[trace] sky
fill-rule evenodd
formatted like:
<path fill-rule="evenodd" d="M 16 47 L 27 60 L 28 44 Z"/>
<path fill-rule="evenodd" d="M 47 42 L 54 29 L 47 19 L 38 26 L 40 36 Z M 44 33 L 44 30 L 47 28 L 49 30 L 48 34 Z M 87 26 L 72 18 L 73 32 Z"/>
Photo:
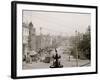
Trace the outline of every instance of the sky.
<path fill-rule="evenodd" d="M 91 25 L 91 14 L 78 13 L 64 12 L 54 12 L 38 11 L 34 11 L 24 10 L 23 13 L 23 22 L 24 22 L 28 24 L 30 22 L 32 22 L 34 26 L 35 29 L 36 27 L 36 34 L 39 34 L 40 32 L 40 26 L 42 29 L 41 31 L 43 35 L 44 34 L 58 35 L 67 36 L 65 35 L 70 36 L 75 35 L 75 31 L 77 30 L 79 32 L 84 33 L 89 25 Z"/>

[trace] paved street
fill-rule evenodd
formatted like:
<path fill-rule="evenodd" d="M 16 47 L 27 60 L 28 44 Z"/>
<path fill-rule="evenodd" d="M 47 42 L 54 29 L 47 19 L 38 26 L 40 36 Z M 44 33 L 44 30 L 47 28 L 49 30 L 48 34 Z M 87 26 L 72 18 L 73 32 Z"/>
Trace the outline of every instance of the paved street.
<path fill-rule="evenodd" d="M 57 49 L 58 54 L 61 55 L 61 58 L 59 59 L 61 63 L 64 67 L 79 67 L 86 66 L 90 66 L 90 61 L 88 60 L 79 60 L 79 58 L 77 63 L 76 60 L 72 55 L 67 54 L 63 54 L 63 46 L 59 46 Z M 39 59 L 37 62 L 27 63 L 27 65 L 24 61 L 23 64 L 23 69 L 37 69 L 35 68 L 39 69 L 44 68 L 49 68 L 50 66 L 51 64 L 52 66 L 52 61 L 49 63 L 40 62 Z M 54 49 L 51 53 L 51 55 L 55 54 L 55 53 Z M 69 61 L 69 57 L 70 55 L 70 59 Z M 76 65 L 78 62 L 78 66 Z"/>
<path fill-rule="evenodd" d="M 75 58 L 72 57 L 74 56 L 70 56 L 70 62 L 69 59 L 69 55 L 67 54 L 63 54 L 61 59 L 61 63 L 65 66 L 63 67 L 77 67 L 76 63 L 77 63 Z M 78 60 L 78 66 L 80 67 L 82 65 L 86 64 L 86 63 L 90 64 L 89 60 Z M 85 66 L 86 66 L 87 65 L 85 65 Z M 89 66 L 89 65 L 88 64 L 88 66 Z"/>
<path fill-rule="evenodd" d="M 36 68 L 38 69 L 41 68 L 39 69 L 44 68 L 49 68 L 52 63 L 53 62 L 49 63 L 46 63 L 38 61 L 39 62 L 34 62 L 26 64 L 27 63 L 23 62 L 23 69 L 36 69 Z M 69 56 L 68 54 L 62 54 L 61 57 L 60 62 L 61 60 L 61 64 L 65 67 L 76 67 L 76 59 L 71 56 L 70 57 L 71 57 L 69 62 Z M 78 65 L 79 67 L 84 66 L 90 66 L 90 64 L 89 60 L 78 60 Z M 86 63 L 87 65 L 85 65 Z M 89 64 L 87 64 L 87 63 L 88 63 Z"/>

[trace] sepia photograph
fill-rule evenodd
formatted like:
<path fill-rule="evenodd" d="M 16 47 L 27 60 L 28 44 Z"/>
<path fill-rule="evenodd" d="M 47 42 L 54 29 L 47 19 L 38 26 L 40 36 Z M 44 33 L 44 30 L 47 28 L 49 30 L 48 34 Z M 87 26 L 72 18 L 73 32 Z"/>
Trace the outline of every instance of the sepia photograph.
<path fill-rule="evenodd" d="M 22 57 L 23 62 L 22 67 L 24 69 L 32 69 L 51 68 L 55 68 L 74 67 L 78 67 L 91 66 L 91 14 L 87 13 L 81 13 L 63 12 L 59 12 L 45 11 L 23 10 L 22 17 L 23 15 L 22 30 L 22 46 L 23 50 Z"/>
<path fill-rule="evenodd" d="M 60 76 L 77 75 L 92 74 L 96 74 L 97 72 L 97 6 L 79 5 L 58 4 L 50 3 L 27 2 L 21 2 L 13 1 L 12 4 L 12 55 L 11 60 L 12 62 L 11 67 L 11 72 L 12 78 L 16 79 L 21 78 L 28 78 L 43 77 Z"/>

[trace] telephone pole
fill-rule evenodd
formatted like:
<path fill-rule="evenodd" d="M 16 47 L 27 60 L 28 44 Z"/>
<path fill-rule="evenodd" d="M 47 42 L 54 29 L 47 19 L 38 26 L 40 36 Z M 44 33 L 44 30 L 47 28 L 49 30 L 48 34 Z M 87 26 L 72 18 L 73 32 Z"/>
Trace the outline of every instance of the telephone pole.
<path fill-rule="evenodd" d="M 78 68 L 78 52 L 77 45 L 78 41 L 76 40 L 78 40 L 77 29 L 75 32 L 75 37 L 76 37 L 75 41 L 75 45 L 76 55 L 76 65 Z"/>
<path fill-rule="evenodd" d="M 42 27 L 40 27 L 40 48 L 42 48 Z"/>

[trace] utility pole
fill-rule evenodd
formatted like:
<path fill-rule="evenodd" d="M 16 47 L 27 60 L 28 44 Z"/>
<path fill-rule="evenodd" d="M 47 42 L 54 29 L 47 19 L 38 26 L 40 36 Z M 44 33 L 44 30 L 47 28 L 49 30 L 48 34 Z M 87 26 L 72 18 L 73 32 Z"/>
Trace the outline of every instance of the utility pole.
<path fill-rule="evenodd" d="M 40 27 L 40 48 L 42 48 L 42 27 Z"/>
<path fill-rule="evenodd" d="M 76 29 L 75 33 L 76 37 L 75 35 L 76 38 L 75 43 L 76 55 L 76 65 L 78 68 L 78 54 L 77 43 L 78 38 L 77 31 Z"/>

